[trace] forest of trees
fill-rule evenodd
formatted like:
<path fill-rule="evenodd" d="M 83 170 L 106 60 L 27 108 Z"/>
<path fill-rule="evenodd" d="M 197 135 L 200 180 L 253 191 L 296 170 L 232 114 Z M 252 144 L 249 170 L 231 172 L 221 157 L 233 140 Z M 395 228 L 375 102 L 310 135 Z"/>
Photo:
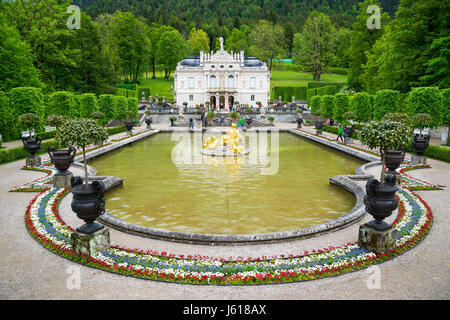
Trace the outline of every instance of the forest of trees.
<path fill-rule="evenodd" d="M 155 77 L 155 68 L 163 69 L 166 77 L 169 81 L 178 61 L 190 55 L 198 55 L 200 50 L 216 50 L 219 46 L 219 37 L 224 37 L 226 49 L 236 51 L 245 50 L 247 55 L 253 55 L 268 63 L 270 69 L 274 59 L 292 57 L 294 63 L 312 74 L 312 79 L 320 82 L 322 73 L 331 72 L 348 73 L 348 86 L 355 91 L 375 92 L 382 89 L 394 89 L 406 94 L 414 86 L 437 86 L 441 88 L 449 86 L 449 23 L 450 5 L 448 1 L 422 0 L 380 1 L 376 0 L 356 1 L 284 1 L 244 0 L 238 1 L 206 0 L 78 1 L 81 8 L 81 29 L 67 29 L 66 22 L 71 13 L 66 11 L 71 2 L 67 0 L 13 1 L 0 1 L 0 73 L 0 90 L 6 91 L 19 86 L 41 87 L 46 92 L 65 90 L 80 93 L 90 92 L 98 94 L 113 93 L 118 82 L 137 83 L 142 76 Z M 381 7 L 380 29 L 369 29 L 366 24 L 369 15 L 366 10 L 371 4 Z"/>

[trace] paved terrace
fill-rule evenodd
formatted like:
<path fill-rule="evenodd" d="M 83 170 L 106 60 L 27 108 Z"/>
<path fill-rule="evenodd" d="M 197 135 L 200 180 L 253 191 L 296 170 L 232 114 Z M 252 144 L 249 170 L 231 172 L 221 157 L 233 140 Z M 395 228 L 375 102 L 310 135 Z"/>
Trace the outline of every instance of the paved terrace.
<path fill-rule="evenodd" d="M 334 277 L 305 282 L 267 285 L 229 286 L 204 286 L 159 282 L 132 278 L 109 273 L 76 264 L 50 252 L 30 237 L 25 227 L 24 216 L 27 205 L 36 194 L 23 192 L 13 193 L 8 192 L 11 188 L 41 177 L 46 173 L 20 170 L 26 160 L 0 165 L 0 202 L 1 206 L 0 227 L 0 244 L 2 256 L 0 264 L 0 299 L 155 299 L 198 300 L 221 299 L 231 300 L 262 299 L 276 300 L 305 299 L 450 299 L 450 252 L 448 247 L 450 218 L 450 187 L 443 190 L 415 191 L 426 201 L 433 211 L 434 221 L 430 232 L 418 246 L 394 259 L 378 265 L 381 277 L 381 289 L 369 289 L 367 283 L 371 275 L 366 269 Z M 225 258 L 242 256 L 247 257 L 296 254 L 306 250 L 319 249 L 333 245 L 343 245 L 357 240 L 359 224 L 371 219 L 367 214 L 362 220 L 344 229 L 312 238 L 281 243 L 255 245 L 221 246 L 196 245 L 148 239 L 127 234 L 111 229 L 111 243 L 133 248 L 149 249 L 177 254 L 192 255 L 196 254 Z M 431 169 L 421 169 L 408 172 L 411 176 L 439 185 L 450 186 L 450 164 L 428 159 Z M 75 228 L 83 224 L 70 209 L 71 193 L 61 201 L 60 212 L 63 221 Z M 81 289 L 68 289 L 67 284 L 72 266 L 79 268 L 81 279 Z M 370 167 L 369 173 L 379 178 L 380 166 Z M 285 124 L 278 127 L 291 130 L 295 125 Z M 80 169 L 73 167 L 71 172 L 80 175 Z M 122 133 L 109 138 L 116 139 L 126 134 Z M 43 154 L 41 159 L 46 160 L 49 155 Z M 396 218 L 393 214 L 387 222 Z M 164 129 L 162 125 L 152 127 Z M 336 136 L 324 133 L 331 138 Z"/>

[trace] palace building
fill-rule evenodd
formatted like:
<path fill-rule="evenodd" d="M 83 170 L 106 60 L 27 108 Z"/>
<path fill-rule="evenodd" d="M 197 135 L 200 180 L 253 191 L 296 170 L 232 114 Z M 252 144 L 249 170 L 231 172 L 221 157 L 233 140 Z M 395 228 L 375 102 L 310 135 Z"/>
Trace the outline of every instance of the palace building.
<path fill-rule="evenodd" d="M 199 105 L 205 105 L 206 102 L 210 102 L 211 106 L 227 109 L 236 102 L 240 104 L 257 107 L 257 102 L 261 103 L 262 107 L 267 108 L 270 98 L 270 73 L 266 64 L 254 57 L 246 57 L 243 50 L 239 53 L 227 52 L 223 47 L 223 39 L 220 37 L 220 50 L 215 52 L 207 53 L 200 51 L 200 56 L 189 57 L 179 62 L 174 73 L 174 89 L 176 104 L 181 105 L 186 102 L 190 108 Z"/>

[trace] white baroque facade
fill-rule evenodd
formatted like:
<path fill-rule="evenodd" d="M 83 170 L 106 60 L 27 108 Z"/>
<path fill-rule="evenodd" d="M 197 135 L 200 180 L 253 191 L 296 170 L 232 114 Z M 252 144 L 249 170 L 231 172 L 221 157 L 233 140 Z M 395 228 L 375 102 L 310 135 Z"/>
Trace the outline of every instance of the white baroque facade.
<path fill-rule="evenodd" d="M 186 101 L 189 108 L 198 105 L 203 105 L 208 102 L 217 108 L 227 109 L 236 103 L 257 107 L 256 102 L 260 102 L 263 108 L 267 108 L 270 98 L 270 73 L 266 64 L 256 58 L 244 56 L 244 50 L 239 53 L 228 52 L 224 50 L 222 37 L 220 41 L 221 47 L 219 51 L 208 53 L 200 52 L 200 56 L 186 58 L 178 63 L 174 76 L 174 89 L 176 104 L 181 106 Z"/>

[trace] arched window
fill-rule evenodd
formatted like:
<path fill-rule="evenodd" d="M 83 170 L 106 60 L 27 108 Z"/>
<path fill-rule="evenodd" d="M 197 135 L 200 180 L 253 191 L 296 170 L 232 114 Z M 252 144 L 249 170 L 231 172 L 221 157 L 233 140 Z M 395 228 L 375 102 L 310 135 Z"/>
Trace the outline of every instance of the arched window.
<path fill-rule="evenodd" d="M 210 88 L 216 88 L 217 86 L 216 78 L 213 74 L 210 78 Z"/>
<path fill-rule="evenodd" d="M 230 75 L 229 77 L 228 75 L 228 88 L 234 88 L 234 76 Z"/>

